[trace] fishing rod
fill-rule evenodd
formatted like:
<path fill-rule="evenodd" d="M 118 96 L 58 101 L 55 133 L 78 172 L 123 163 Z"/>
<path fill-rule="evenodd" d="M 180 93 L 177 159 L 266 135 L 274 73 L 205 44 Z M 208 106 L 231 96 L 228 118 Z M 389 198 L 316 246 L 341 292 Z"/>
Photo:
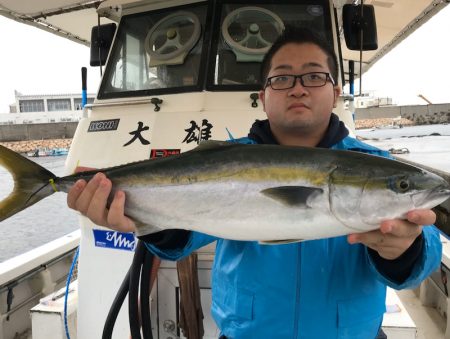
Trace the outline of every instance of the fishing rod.
<path fill-rule="evenodd" d="M 153 339 L 151 328 L 150 311 L 150 281 L 154 255 L 147 250 L 143 242 L 137 240 L 136 248 L 132 263 L 116 295 L 106 319 L 102 335 L 102 339 L 111 339 L 115 323 L 119 312 L 127 294 L 129 295 L 128 301 L 129 307 L 129 320 L 131 335 L 131 339 L 141 339 L 141 328 L 139 318 L 142 322 L 142 334 L 144 339 Z M 140 292 L 140 297 L 141 303 L 139 312 L 139 290 Z"/>

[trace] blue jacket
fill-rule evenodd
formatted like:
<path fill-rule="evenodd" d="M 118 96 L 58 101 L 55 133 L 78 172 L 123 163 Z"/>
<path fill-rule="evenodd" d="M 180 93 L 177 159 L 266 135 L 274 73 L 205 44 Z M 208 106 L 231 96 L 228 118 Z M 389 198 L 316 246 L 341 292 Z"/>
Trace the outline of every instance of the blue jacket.
<path fill-rule="evenodd" d="M 147 244 L 150 250 L 163 259 L 176 260 L 211 242 L 216 240 L 216 253 L 212 273 L 212 303 L 211 312 L 222 334 L 232 339 L 269 338 L 347 338 L 358 339 L 375 338 L 382 322 L 385 305 L 386 285 L 398 289 L 408 288 L 416 286 L 439 266 L 441 255 L 441 245 L 438 232 L 434 227 L 424 227 L 422 253 L 416 262 L 409 277 L 401 285 L 391 281 L 378 272 L 366 247 L 360 244 L 349 245 L 345 236 L 276 246 L 260 245 L 256 242 L 234 241 L 219 239 L 192 231 L 186 247 L 175 250 L 162 251 L 154 246 Z M 359 151 L 388 157 L 388 153 L 380 150 L 347 136 L 330 148 Z M 255 143 L 250 139 L 244 138 L 236 141 L 246 143 Z"/>

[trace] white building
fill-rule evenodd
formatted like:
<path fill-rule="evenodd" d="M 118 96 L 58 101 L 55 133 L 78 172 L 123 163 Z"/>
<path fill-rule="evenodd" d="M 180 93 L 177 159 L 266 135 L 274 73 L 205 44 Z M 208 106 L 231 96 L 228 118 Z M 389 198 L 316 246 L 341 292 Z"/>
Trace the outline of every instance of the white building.
<path fill-rule="evenodd" d="M 15 103 L 10 106 L 10 113 L 0 114 L 0 124 L 17 124 L 40 123 L 62 122 L 73 121 L 79 121 L 82 116 L 82 98 L 81 93 L 77 94 L 55 94 L 33 95 L 23 95 L 15 90 Z M 93 103 L 96 94 L 87 94 L 87 103 Z"/>
<path fill-rule="evenodd" d="M 366 91 L 368 92 L 364 92 L 359 96 L 355 96 L 355 108 L 381 107 L 382 106 L 390 106 L 394 105 L 391 97 L 377 97 L 375 91 Z"/>

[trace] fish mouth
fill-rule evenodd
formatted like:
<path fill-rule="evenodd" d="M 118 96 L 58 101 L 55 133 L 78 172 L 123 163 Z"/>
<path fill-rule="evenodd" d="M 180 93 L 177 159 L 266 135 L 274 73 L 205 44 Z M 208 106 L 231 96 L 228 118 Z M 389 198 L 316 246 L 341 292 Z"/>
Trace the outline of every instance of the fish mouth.
<path fill-rule="evenodd" d="M 450 186 L 448 185 L 442 185 L 438 187 L 431 191 L 429 195 L 441 198 L 446 198 L 444 199 L 450 198 Z"/>
<path fill-rule="evenodd" d="M 440 204 L 450 198 L 450 187 L 447 185 L 441 185 L 437 187 L 424 194 L 416 194 L 412 196 L 412 201 L 413 199 L 414 206 L 422 208 L 432 208 Z"/>

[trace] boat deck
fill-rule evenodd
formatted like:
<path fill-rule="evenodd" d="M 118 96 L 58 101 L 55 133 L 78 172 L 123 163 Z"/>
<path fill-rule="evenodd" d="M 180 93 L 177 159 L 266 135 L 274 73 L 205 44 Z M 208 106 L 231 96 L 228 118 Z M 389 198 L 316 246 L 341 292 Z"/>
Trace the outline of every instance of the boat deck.
<path fill-rule="evenodd" d="M 411 290 L 404 290 L 396 292 L 402 304 L 417 327 L 417 332 L 415 338 L 420 339 L 445 339 L 446 320 L 442 318 L 436 309 L 432 307 L 423 306 L 415 291 Z M 18 339 L 32 339 L 31 330 L 30 330 L 16 338 Z M 404 336 L 400 334 L 399 336 L 395 335 L 389 335 L 388 339 L 400 339 Z"/>
<path fill-rule="evenodd" d="M 446 322 L 435 308 L 431 307 L 423 306 L 416 294 L 414 290 L 404 290 L 396 292 L 405 308 L 417 327 L 417 339 L 444 339 L 445 337 Z"/>

